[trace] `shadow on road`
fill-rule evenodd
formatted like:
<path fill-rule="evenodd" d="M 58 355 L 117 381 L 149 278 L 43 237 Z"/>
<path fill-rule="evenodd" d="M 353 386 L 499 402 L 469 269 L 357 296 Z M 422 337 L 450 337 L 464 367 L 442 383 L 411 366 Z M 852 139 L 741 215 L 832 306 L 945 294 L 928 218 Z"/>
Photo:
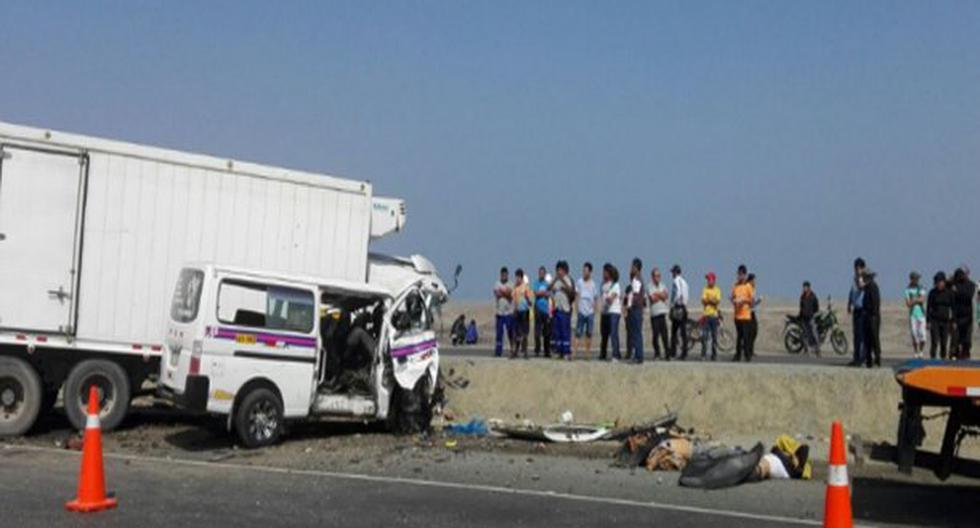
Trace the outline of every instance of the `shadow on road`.
<path fill-rule="evenodd" d="M 952 470 L 953 474 L 967 477 L 980 479 L 980 461 L 972 459 L 957 458 L 953 460 Z M 895 463 L 897 456 L 897 449 L 894 445 L 887 443 L 879 443 L 871 446 L 870 458 L 877 461 L 889 463 Z M 941 466 L 939 453 L 917 450 L 915 456 L 914 467 L 934 471 Z"/>
<path fill-rule="evenodd" d="M 980 498 L 980 486 L 937 484 L 925 484 L 885 479 L 855 478 L 853 484 L 852 507 L 855 519 L 879 523 L 889 523 L 912 526 L 960 527 L 977 525 L 977 512 L 974 506 Z"/>

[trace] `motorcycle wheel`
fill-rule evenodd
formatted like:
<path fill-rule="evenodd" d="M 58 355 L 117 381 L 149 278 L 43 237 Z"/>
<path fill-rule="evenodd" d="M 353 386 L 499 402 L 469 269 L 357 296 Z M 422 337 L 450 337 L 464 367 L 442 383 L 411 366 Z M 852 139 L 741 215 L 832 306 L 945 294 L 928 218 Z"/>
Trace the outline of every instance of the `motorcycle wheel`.
<path fill-rule="evenodd" d="M 735 337 L 729 329 L 725 327 L 719 328 L 718 343 L 718 349 L 722 352 L 728 353 L 735 349 Z"/>
<path fill-rule="evenodd" d="M 784 336 L 784 345 L 787 352 L 791 354 L 798 354 L 803 351 L 804 346 L 802 330 L 799 326 L 792 326 L 785 331 Z"/>
<path fill-rule="evenodd" d="M 688 338 L 686 351 L 689 352 L 693 350 L 696 344 L 700 344 L 702 339 L 701 328 L 697 321 L 693 320 L 688 320 L 687 327 Z"/>
<path fill-rule="evenodd" d="M 846 355 L 848 351 L 848 344 L 846 336 L 843 330 L 838 327 L 831 332 L 831 343 L 834 350 L 837 355 Z"/>

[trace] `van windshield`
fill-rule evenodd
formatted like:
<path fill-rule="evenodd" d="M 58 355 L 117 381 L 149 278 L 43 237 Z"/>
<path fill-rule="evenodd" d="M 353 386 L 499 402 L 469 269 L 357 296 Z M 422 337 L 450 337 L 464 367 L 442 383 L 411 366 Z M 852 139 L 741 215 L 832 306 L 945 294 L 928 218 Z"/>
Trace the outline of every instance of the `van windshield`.
<path fill-rule="evenodd" d="M 196 319 L 198 311 L 204 274 L 201 270 L 186 268 L 180 272 L 176 285 L 172 301 L 171 313 L 171 317 L 175 322 L 184 323 L 189 323 Z"/>

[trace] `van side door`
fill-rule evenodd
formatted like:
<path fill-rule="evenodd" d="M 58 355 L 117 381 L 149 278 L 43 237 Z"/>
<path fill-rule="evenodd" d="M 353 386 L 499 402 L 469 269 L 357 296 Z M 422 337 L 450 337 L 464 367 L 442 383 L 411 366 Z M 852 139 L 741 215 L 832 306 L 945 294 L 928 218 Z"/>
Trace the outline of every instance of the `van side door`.
<path fill-rule="evenodd" d="M 271 380 L 281 392 L 286 416 L 305 416 L 309 412 L 313 390 L 318 346 L 316 318 L 316 292 L 314 288 L 261 281 L 228 275 L 220 277 L 216 295 L 216 325 L 207 326 L 205 340 L 205 353 L 212 356 L 213 378 L 224 380 L 224 385 L 214 380 L 211 387 L 233 394 L 245 383 L 252 379 L 263 378 Z"/>

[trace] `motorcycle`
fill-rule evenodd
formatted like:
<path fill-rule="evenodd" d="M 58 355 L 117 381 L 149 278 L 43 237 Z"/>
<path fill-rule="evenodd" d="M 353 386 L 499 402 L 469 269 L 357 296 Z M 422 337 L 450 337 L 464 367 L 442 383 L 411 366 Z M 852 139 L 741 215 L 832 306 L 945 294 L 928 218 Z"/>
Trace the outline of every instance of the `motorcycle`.
<path fill-rule="evenodd" d="M 848 343 L 846 335 L 839 323 L 836 313 L 833 309 L 830 298 L 828 295 L 827 309 L 815 315 L 818 343 L 822 345 L 829 339 L 836 355 L 845 355 L 848 351 Z M 785 350 L 791 354 L 797 354 L 803 351 L 805 347 L 806 332 L 802 319 L 797 315 L 787 315 L 783 333 Z"/>
<path fill-rule="evenodd" d="M 691 352 L 696 345 L 700 347 L 702 342 L 709 338 L 705 329 L 704 331 L 705 319 L 703 316 L 698 320 L 688 319 L 687 326 L 688 338 L 686 351 Z M 735 337 L 731 330 L 723 324 L 724 320 L 723 315 L 720 311 L 718 317 L 719 321 L 718 336 L 718 351 L 726 353 L 731 352 L 735 347 Z"/>

